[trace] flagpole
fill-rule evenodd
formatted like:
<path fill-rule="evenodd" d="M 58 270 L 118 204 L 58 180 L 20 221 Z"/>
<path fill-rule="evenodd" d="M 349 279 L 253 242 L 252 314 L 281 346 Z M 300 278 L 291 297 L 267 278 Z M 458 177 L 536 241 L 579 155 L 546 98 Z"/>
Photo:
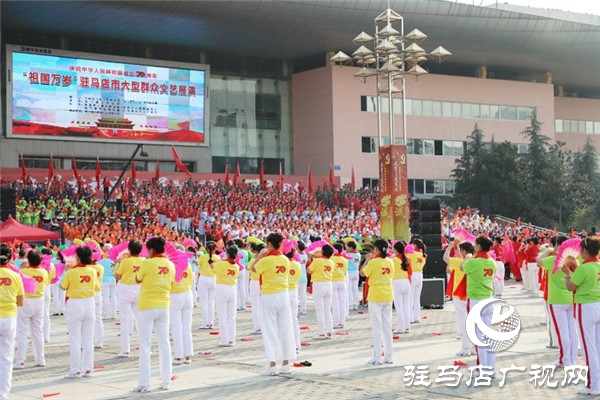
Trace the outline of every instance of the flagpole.
<path fill-rule="evenodd" d="M 102 206 L 99 208 L 94 217 L 89 224 L 82 238 L 87 238 L 87 235 L 98 218 L 103 209 L 108 201 L 112 196 L 114 192 L 121 182 L 124 175 L 129 168 L 132 162 L 136 156 L 139 151 L 143 149 L 143 144 L 138 144 L 132 155 L 123 169 L 120 174 L 117 181 L 113 186 L 110 191 L 107 197 L 103 201 Z"/>

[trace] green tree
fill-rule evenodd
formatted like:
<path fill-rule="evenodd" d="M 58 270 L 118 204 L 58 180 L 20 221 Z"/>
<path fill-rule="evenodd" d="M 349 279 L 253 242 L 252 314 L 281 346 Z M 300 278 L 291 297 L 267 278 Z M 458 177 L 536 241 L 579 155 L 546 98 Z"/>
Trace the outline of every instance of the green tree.
<path fill-rule="evenodd" d="M 455 194 L 451 205 L 462 206 L 468 205 L 476 208 L 480 208 L 482 203 L 482 197 L 486 192 L 485 183 L 485 161 L 488 151 L 483 140 L 484 136 L 483 131 L 475 124 L 474 129 L 468 137 L 467 145 L 462 157 L 455 160 L 456 166 L 451 173 L 451 177 L 455 179 L 456 185 Z"/>
<path fill-rule="evenodd" d="M 489 211 L 483 208 L 484 212 L 509 216 L 520 216 L 520 212 L 525 202 L 523 195 L 524 191 L 523 166 L 517 147 L 509 142 L 497 143 L 492 141 L 490 150 L 486 157 L 485 166 L 485 176 L 486 182 L 485 187 L 487 194 L 485 194 L 489 199 Z"/>
<path fill-rule="evenodd" d="M 583 147 L 573 156 L 572 167 L 568 188 L 569 196 L 568 205 L 573 211 L 572 217 L 569 221 L 571 226 L 588 229 L 598 221 L 600 214 L 600 177 L 597 171 L 598 167 L 597 152 L 589 137 Z"/>

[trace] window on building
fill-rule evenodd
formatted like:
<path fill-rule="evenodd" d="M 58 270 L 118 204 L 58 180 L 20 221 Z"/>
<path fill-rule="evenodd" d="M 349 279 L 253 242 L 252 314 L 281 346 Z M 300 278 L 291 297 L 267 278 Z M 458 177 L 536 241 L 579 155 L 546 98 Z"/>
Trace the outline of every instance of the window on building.
<path fill-rule="evenodd" d="M 361 137 L 361 145 L 362 153 L 376 153 L 377 151 L 377 141 L 375 137 L 374 137 L 365 136 Z"/>
<path fill-rule="evenodd" d="M 362 187 L 365 188 L 369 188 L 371 189 L 377 187 L 379 183 L 379 179 L 375 178 L 363 178 L 362 181 L 363 182 Z"/>
<path fill-rule="evenodd" d="M 450 102 L 442 102 L 442 117 L 444 117 L 448 118 L 452 117 L 452 103 Z"/>
<path fill-rule="evenodd" d="M 256 105 L 256 113 L 255 111 L 257 129 L 272 129 L 276 130 L 281 128 L 281 96 L 278 94 L 256 93 L 255 97 Z M 230 115 L 228 118 L 232 118 Z"/>
<path fill-rule="evenodd" d="M 434 155 L 434 140 L 430 140 L 426 139 L 421 141 L 423 142 L 423 153 L 421 154 L 428 155 Z"/>
<path fill-rule="evenodd" d="M 26 168 L 37 168 L 48 169 L 50 164 L 50 160 L 48 156 L 48 158 L 32 158 L 24 155 L 23 160 L 24 158 Z M 61 159 L 53 158 L 53 164 L 55 169 L 63 169 L 63 160 Z M 19 167 L 20 165 L 20 156 L 19 159 Z"/>
<path fill-rule="evenodd" d="M 454 180 L 445 180 L 445 194 L 449 195 L 453 195 L 455 192 L 456 184 Z"/>
<path fill-rule="evenodd" d="M 443 141 L 439 140 L 435 140 L 434 143 L 434 155 L 442 156 L 443 154 Z"/>
<path fill-rule="evenodd" d="M 417 194 L 423 194 L 425 193 L 424 184 L 424 180 L 422 179 L 417 179 L 415 180 L 414 181 L 414 189 L 415 189 L 414 193 Z"/>
<path fill-rule="evenodd" d="M 433 180 L 425 180 L 425 194 L 435 194 L 435 181 Z"/>
<path fill-rule="evenodd" d="M 563 131 L 563 120 L 559 119 L 556 119 L 555 122 L 555 132 L 558 133 L 562 133 Z"/>

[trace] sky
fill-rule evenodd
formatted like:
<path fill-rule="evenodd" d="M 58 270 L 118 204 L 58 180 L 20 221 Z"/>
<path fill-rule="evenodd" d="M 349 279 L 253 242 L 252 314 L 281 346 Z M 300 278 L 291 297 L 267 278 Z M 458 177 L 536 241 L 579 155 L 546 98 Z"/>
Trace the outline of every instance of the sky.
<path fill-rule="evenodd" d="M 600 1 L 594 0 L 497 0 L 500 4 L 504 3 L 550 9 L 555 9 L 574 12 L 591 14 L 600 16 Z M 480 6 L 486 6 L 496 4 L 496 0 L 455 0 L 456 2 Z"/>

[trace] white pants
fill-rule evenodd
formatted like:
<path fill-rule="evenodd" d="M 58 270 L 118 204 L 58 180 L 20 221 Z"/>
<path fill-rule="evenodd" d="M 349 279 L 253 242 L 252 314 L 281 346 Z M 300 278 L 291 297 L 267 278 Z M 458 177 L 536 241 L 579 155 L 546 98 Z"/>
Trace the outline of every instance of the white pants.
<path fill-rule="evenodd" d="M 536 263 L 527 263 L 527 267 L 528 281 L 529 286 L 528 290 L 534 294 L 538 294 L 539 290 L 538 273 L 539 268 Z"/>
<path fill-rule="evenodd" d="M 356 308 L 358 305 L 360 300 L 359 291 L 359 276 L 358 272 L 352 272 L 348 274 L 348 292 L 349 308 Z"/>
<path fill-rule="evenodd" d="M 481 365 L 492 369 L 492 373 L 495 373 L 496 367 L 496 360 L 495 353 L 491 351 L 486 347 L 475 346 L 477 354 L 477 365 Z M 481 315 L 481 319 L 486 325 L 492 327 L 491 322 L 493 311 L 493 307 L 488 306 L 482 309 Z M 479 302 L 483 300 L 477 300 L 467 299 L 467 313 Z M 478 338 L 482 341 L 483 335 L 481 331 L 476 327 L 476 334 Z"/>
<path fill-rule="evenodd" d="M 45 289 L 44 296 L 44 304 L 43 327 L 43 334 L 44 340 L 47 344 L 50 339 L 50 326 L 51 328 L 50 319 L 50 312 L 51 294 L 51 290 L 50 285 L 47 285 Z"/>
<path fill-rule="evenodd" d="M 261 295 L 260 288 L 260 284 L 258 280 L 250 280 L 249 285 L 249 298 L 252 308 L 252 317 L 253 331 L 255 332 L 261 330 L 261 300 L 260 302 Z"/>
<path fill-rule="evenodd" d="M 307 286 L 308 282 L 307 281 L 301 282 L 303 281 L 299 281 L 298 284 L 298 295 L 299 311 L 303 313 L 306 313 L 307 307 Z"/>
<path fill-rule="evenodd" d="M 104 332 L 103 322 L 102 318 L 103 298 L 102 292 L 100 291 L 95 293 L 94 297 L 95 303 L 95 313 L 94 336 L 94 346 L 103 346 Z"/>
<path fill-rule="evenodd" d="M 116 282 L 103 282 L 102 284 L 103 306 L 103 310 L 102 314 L 103 318 L 116 318 L 117 304 Z"/>
<path fill-rule="evenodd" d="M 527 267 L 528 264 L 524 262 L 521 268 L 520 267 L 521 272 L 523 288 L 525 291 L 529 291 L 530 289 L 528 268 Z"/>
<path fill-rule="evenodd" d="M 556 333 L 559 350 L 559 364 L 567 366 L 577 364 L 577 346 L 578 342 L 577 335 L 577 322 L 573 315 L 573 304 L 550 304 L 549 309 L 550 313 Z"/>
<path fill-rule="evenodd" d="M 215 293 L 220 339 L 220 344 L 223 345 L 234 344 L 236 335 L 236 318 L 237 296 L 237 285 L 231 285 L 217 284 Z"/>
<path fill-rule="evenodd" d="M 288 290 L 292 319 L 293 329 L 295 345 L 297 352 L 301 347 L 301 339 L 298 318 L 298 292 L 296 289 Z"/>
<path fill-rule="evenodd" d="M 133 328 L 134 320 L 137 319 L 136 315 L 138 311 L 138 304 L 140 285 L 138 284 L 123 284 L 119 283 L 117 287 L 118 295 L 118 303 L 120 322 L 120 334 L 121 354 L 130 354 L 130 335 Z"/>
<path fill-rule="evenodd" d="M 348 311 L 348 302 L 347 304 L 348 297 L 346 287 L 346 280 L 342 281 L 336 281 L 332 282 L 332 317 L 334 326 L 342 326 L 345 324 L 347 309 Z"/>
<path fill-rule="evenodd" d="M 587 387 L 595 391 L 600 390 L 600 357 L 598 353 L 600 350 L 600 302 L 594 303 L 576 304 L 577 312 L 577 322 L 579 327 L 585 359 L 586 365 L 588 365 L 588 380 Z"/>
<path fill-rule="evenodd" d="M 35 365 L 45 365 L 43 329 L 44 309 L 44 297 L 38 298 L 24 298 L 23 306 L 18 309 L 17 324 L 17 329 L 19 333 L 17 337 L 17 364 L 24 363 L 26 359 L 27 341 L 27 332 L 30 332 L 34 354 Z"/>
<path fill-rule="evenodd" d="M 94 298 L 86 298 L 82 299 L 70 298 L 66 305 L 66 316 L 67 330 L 69 335 L 70 357 L 70 365 L 69 374 L 75 374 L 88 371 L 93 373 L 94 361 L 94 338 L 95 302 Z"/>
<path fill-rule="evenodd" d="M 295 349 L 291 309 L 288 292 L 286 291 L 275 294 L 262 294 L 260 299 L 261 305 L 261 316 L 262 336 L 267 362 L 275 362 L 279 360 L 294 360 L 296 356 Z"/>
<path fill-rule="evenodd" d="M 392 331 L 392 303 L 384 303 L 369 301 L 368 306 L 373 339 L 373 361 L 378 362 L 382 362 L 382 349 L 386 362 L 393 362 Z"/>
<path fill-rule="evenodd" d="M 332 298 L 332 282 L 312 282 L 313 295 L 318 325 L 318 335 L 332 334 L 333 330 L 333 326 L 331 306 Z"/>
<path fill-rule="evenodd" d="M 245 268 L 239 272 L 237 283 L 237 309 L 242 310 L 246 310 L 246 302 L 248 298 L 248 274 Z"/>
<path fill-rule="evenodd" d="M 17 323 L 17 318 L 0 318 L 0 399 L 4 400 L 7 399 L 11 389 L 13 368 L 14 352 Z"/>
<path fill-rule="evenodd" d="M 553 347 L 559 347 L 558 340 L 557 332 L 556 330 L 555 323 L 551 315 L 549 305 L 545 300 L 544 303 L 545 319 L 547 328 L 548 338 L 549 341 L 548 346 Z"/>
<path fill-rule="evenodd" d="M 397 318 L 397 322 L 396 329 L 403 332 L 410 330 L 410 316 L 411 312 L 410 307 L 410 298 L 411 290 L 410 281 L 407 279 L 396 279 L 392 281 L 394 296 L 394 306 L 396 310 Z"/>
<path fill-rule="evenodd" d="M 152 334 L 153 328 L 156 333 L 159 347 L 161 386 L 168 387 L 170 383 L 172 369 L 171 362 L 171 349 L 169 341 L 169 308 L 155 308 L 137 312 L 137 322 L 139 346 L 139 369 L 138 386 L 150 387 L 151 371 L 151 354 Z"/>
<path fill-rule="evenodd" d="M 60 283 L 58 282 L 51 285 L 52 302 L 53 314 L 60 313 L 65 313 L 65 295 L 66 295 L 65 291 L 60 288 Z"/>
<path fill-rule="evenodd" d="M 423 276 L 422 272 L 413 272 L 411 279 L 412 280 L 411 287 L 411 322 L 420 322 L 421 317 L 420 313 L 421 307 L 421 296 L 423 281 Z"/>
<path fill-rule="evenodd" d="M 471 353 L 473 349 L 473 345 L 467 335 L 466 330 L 467 306 L 467 301 L 454 298 L 452 300 L 455 310 L 456 314 L 457 326 L 457 331 L 459 338 L 461 342 L 461 353 Z"/>
<path fill-rule="evenodd" d="M 169 316 L 170 320 L 171 334 L 173 341 L 173 355 L 175 359 L 180 359 L 184 357 L 191 357 L 193 353 L 192 326 L 193 297 L 191 289 L 185 292 L 173 294 L 170 295 L 170 301 Z"/>
<path fill-rule="evenodd" d="M 199 279 L 198 286 L 198 295 L 199 295 L 202 308 L 202 322 L 203 326 L 214 326 L 215 300 L 216 277 L 212 277 L 200 275 Z"/>

